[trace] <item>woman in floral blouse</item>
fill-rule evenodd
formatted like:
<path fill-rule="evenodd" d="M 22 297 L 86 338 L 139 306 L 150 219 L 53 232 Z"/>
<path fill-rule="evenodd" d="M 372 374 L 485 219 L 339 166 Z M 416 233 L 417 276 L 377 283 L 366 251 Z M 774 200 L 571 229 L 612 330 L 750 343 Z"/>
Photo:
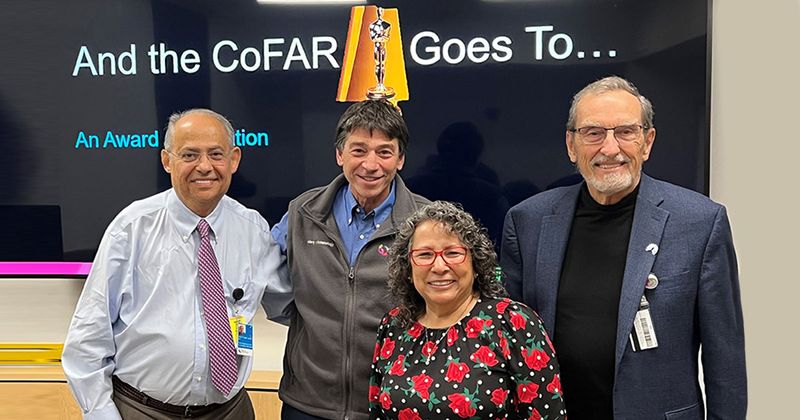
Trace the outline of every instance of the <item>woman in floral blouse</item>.
<path fill-rule="evenodd" d="M 386 314 L 382 320 L 374 353 L 369 395 L 371 419 L 566 419 L 559 377 L 559 368 L 551 343 L 537 315 L 525 305 L 509 300 L 499 280 L 496 258 L 492 244 L 485 232 L 469 214 L 450 203 L 437 201 L 419 210 L 403 224 L 390 251 L 389 280 L 391 291 L 400 304 Z"/>

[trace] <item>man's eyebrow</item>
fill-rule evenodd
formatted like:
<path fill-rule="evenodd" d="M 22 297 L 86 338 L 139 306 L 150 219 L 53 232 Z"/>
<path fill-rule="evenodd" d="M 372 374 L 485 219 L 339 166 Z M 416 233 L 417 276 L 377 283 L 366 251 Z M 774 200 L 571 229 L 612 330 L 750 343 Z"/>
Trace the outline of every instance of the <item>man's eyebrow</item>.
<path fill-rule="evenodd" d="M 179 150 L 180 151 L 184 151 L 199 152 L 203 149 L 196 147 L 187 146 Z M 220 146 L 215 146 L 205 150 L 212 151 L 216 151 L 218 150 L 223 152 L 224 148 Z"/>

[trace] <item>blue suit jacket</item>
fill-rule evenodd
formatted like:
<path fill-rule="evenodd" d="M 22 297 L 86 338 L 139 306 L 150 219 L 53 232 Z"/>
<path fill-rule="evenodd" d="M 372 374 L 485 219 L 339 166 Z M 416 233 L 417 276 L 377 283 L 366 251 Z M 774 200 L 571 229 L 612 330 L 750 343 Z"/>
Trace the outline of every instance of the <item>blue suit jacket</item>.
<path fill-rule="evenodd" d="M 743 323 L 735 252 L 725 208 L 701 194 L 642 175 L 629 243 L 619 306 L 616 339 L 615 379 L 613 393 L 614 416 L 616 420 L 665 419 L 704 419 L 704 404 L 698 378 L 698 351 L 701 347 L 708 419 L 745 419 L 747 396 Z M 513 207 L 506 216 L 501 249 L 501 264 L 506 276 L 506 285 L 512 299 L 522 301 L 537 310 L 551 336 L 555 334 L 556 302 L 562 266 L 580 187 L 576 185 L 543 192 Z M 633 352 L 629 338 L 647 276 L 653 272 L 660 281 L 657 288 L 645 291 L 659 345 L 655 349 Z M 569 388 L 564 388 L 566 407 L 569 412 Z M 651 243 L 658 246 L 657 253 L 645 251 Z"/>

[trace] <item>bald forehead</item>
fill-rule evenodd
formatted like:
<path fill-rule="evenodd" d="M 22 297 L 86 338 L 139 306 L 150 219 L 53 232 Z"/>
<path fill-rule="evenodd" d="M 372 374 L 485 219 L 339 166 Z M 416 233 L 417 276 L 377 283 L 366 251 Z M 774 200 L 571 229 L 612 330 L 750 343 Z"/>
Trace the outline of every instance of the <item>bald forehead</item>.
<path fill-rule="evenodd" d="M 224 148 L 228 147 L 229 143 L 224 125 L 215 117 L 201 113 L 193 113 L 184 116 L 175 122 L 175 141 L 174 148 L 179 149 L 188 142 L 194 142 L 198 141 L 215 143 Z"/>
<path fill-rule="evenodd" d="M 197 128 L 206 128 L 204 127 L 224 129 L 221 122 L 217 119 L 210 115 L 198 112 L 185 115 L 175 122 L 176 128 L 188 128 L 192 127 Z"/>

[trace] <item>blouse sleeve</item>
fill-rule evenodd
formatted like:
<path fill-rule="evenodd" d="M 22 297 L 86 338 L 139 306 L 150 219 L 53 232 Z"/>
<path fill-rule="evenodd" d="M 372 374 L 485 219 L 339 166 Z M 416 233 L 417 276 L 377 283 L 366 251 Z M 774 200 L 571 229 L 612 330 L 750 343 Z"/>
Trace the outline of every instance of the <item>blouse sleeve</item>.
<path fill-rule="evenodd" d="M 560 382 L 560 369 L 552 344 L 538 315 L 531 309 L 523 304 L 505 299 L 504 322 L 500 334 L 501 348 L 509 361 L 509 369 L 513 387 L 512 393 L 517 403 L 517 415 L 521 418 L 530 418 L 565 419 L 566 415 Z"/>
<path fill-rule="evenodd" d="M 369 406 L 370 420 L 382 419 L 382 408 L 380 403 L 381 387 L 384 369 L 389 357 L 394 351 L 394 341 L 389 338 L 389 333 L 393 318 L 397 311 L 397 307 L 385 314 L 379 327 L 373 356 L 369 384 Z"/>

